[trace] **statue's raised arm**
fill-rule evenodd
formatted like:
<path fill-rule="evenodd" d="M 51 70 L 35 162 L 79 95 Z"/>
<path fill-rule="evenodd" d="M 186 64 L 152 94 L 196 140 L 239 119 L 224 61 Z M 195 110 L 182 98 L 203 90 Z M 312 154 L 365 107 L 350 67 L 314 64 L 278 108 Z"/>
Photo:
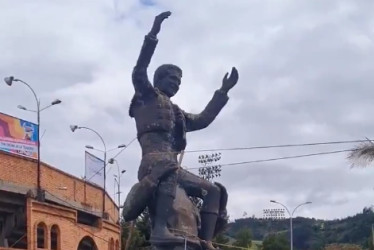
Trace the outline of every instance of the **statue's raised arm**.
<path fill-rule="evenodd" d="M 185 117 L 186 125 L 186 131 L 188 132 L 202 129 L 206 127 L 213 122 L 213 121 L 228 101 L 228 97 L 227 95 L 230 89 L 232 89 L 237 83 L 239 78 L 239 74 L 236 68 L 233 67 L 230 74 L 226 73 L 222 80 L 222 84 L 221 88 L 214 92 L 213 97 L 202 112 L 198 114 L 194 114 L 183 112 Z"/>
<path fill-rule="evenodd" d="M 158 42 L 157 35 L 160 31 L 162 22 L 171 15 L 171 11 L 167 11 L 160 14 L 156 16 L 151 30 L 145 37 L 143 45 L 141 49 L 139 57 L 135 66 L 133 70 L 132 77 L 132 81 L 136 92 L 140 93 L 144 93 L 154 89 L 149 81 L 147 73 L 147 69 L 152 57 Z"/>

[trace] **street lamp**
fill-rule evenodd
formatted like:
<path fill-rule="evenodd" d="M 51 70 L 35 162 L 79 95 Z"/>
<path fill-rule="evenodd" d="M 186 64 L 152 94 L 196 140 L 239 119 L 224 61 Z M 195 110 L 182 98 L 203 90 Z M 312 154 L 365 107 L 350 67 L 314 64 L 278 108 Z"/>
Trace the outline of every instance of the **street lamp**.
<path fill-rule="evenodd" d="M 62 101 L 58 99 L 54 100 L 51 104 L 46 106 L 43 108 L 40 107 L 40 100 L 33 89 L 29 84 L 22 80 L 14 78 L 14 76 L 10 76 L 4 78 L 5 83 L 9 86 L 12 86 L 13 82 L 20 82 L 27 86 L 31 91 L 34 95 L 37 106 L 36 110 L 30 110 L 25 107 L 21 105 L 16 106 L 20 109 L 37 113 L 37 124 L 38 128 L 37 133 L 38 133 L 37 152 L 37 198 L 40 202 L 41 201 L 43 200 L 41 192 L 41 172 L 40 151 L 40 112 L 50 107 L 61 103 Z"/>
<path fill-rule="evenodd" d="M 104 150 L 95 149 L 93 146 L 87 145 L 86 144 L 86 148 L 90 149 L 94 149 L 104 153 L 104 183 L 103 202 L 103 216 L 105 212 L 105 202 L 106 184 L 106 170 L 107 160 L 106 162 L 107 154 L 108 152 L 115 149 L 122 148 L 126 147 L 126 145 L 122 144 L 117 147 L 113 149 L 107 150 L 107 148 L 105 142 L 103 138 L 98 132 L 93 129 L 86 127 L 75 125 L 70 125 L 70 128 L 72 132 L 74 132 L 78 129 L 84 129 L 89 130 L 94 133 L 99 137 L 103 144 L 104 148 Z"/>
<path fill-rule="evenodd" d="M 113 158 L 112 158 L 107 162 L 110 164 L 114 164 L 114 162 L 115 162 L 117 166 L 118 174 L 116 175 L 114 175 L 114 179 L 117 185 L 117 187 L 118 193 L 117 191 L 118 197 L 118 203 L 119 209 L 121 205 L 120 197 L 121 191 L 120 192 L 121 180 L 121 176 L 127 171 L 125 170 L 120 170 L 120 168 L 118 162 L 118 161 Z M 120 212 L 120 208 L 119 210 Z"/>
<path fill-rule="evenodd" d="M 122 145 L 118 145 L 117 147 L 110 149 L 109 149 L 106 151 L 107 153 L 120 148 L 124 148 L 128 147 L 124 144 L 120 144 Z M 90 145 L 86 145 L 85 148 L 98 151 L 101 152 L 105 153 L 103 152 L 105 151 L 98 149 L 97 149 Z"/>
<path fill-rule="evenodd" d="M 270 200 L 270 202 L 278 204 L 284 207 L 288 213 L 290 217 L 290 249 L 293 250 L 293 223 L 292 225 L 293 215 L 294 213 L 297 209 L 298 208 L 303 205 L 311 204 L 312 202 L 309 201 L 307 202 L 302 203 L 295 207 L 291 214 L 289 210 L 285 205 L 284 205 L 281 203 L 274 200 Z"/>

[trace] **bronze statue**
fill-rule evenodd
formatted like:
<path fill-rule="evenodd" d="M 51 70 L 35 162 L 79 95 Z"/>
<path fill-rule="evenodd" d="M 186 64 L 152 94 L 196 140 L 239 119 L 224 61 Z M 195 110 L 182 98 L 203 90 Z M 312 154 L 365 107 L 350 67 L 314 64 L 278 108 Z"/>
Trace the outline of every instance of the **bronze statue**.
<path fill-rule="evenodd" d="M 150 241 L 152 245 L 165 245 L 184 242 L 184 238 L 176 234 L 170 227 L 168 220 L 172 216 L 177 188 L 183 189 L 188 196 L 201 198 L 204 202 L 200 211 L 201 225 L 199 236 L 205 249 L 215 249 L 211 242 L 215 234 L 217 219 L 226 217 L 227 193 L 223 186 L 217 183 L 213 184 L 179 167 L 177 155 L 186 148 L 186 132 L 203 129 L 211 123 L 228 101 L 227 93 L 238 82 L 238 71 L 233 67 L 230 76 L 226 73 L 223 79 L 221 88 L 215 92 L 212 99 L 200 114 L 187 113 L 169 100 L 178 92 L 181 83 L 182 71 L 178 66 L 171 64 L 163 64 L 154 72 L 153 87 L 147 76 L 147 69 L 158 42 L 157 35 L 160 31 L 162 22 L 170 16 L 171 12 L 167 11 L 156 16 L 151 31 L 145 37 L 141 51 L 132 75 L 132 80 L 135 90 L 135 94 L 130 104 L 129 114 L 136 122 L 138 140 L 142 149 L 142 158 L 138 173 L 139 182 L 131 190 L 124 205 L 123 214 L 126 221 L 135 219 L 145 208 L 149 208 L 152 221 L 152 232 Z"/>

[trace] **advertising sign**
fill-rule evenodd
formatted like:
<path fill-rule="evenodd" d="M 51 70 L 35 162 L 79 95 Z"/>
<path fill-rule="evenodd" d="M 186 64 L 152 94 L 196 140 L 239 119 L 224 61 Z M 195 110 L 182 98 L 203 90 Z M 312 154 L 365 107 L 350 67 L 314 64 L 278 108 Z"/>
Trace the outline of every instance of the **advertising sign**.
<path fill-rule="evenodd" d="M 87 181 L 94 183 L 100 186 L 100 187 L 104 187 L 104 161 L 97 157 L 85 151 L 85 177 Z"/>
<path fill-rule="evenodd" d="M 0 150 L 36 159 L 38 158 L 37 150 L 38 142 L 38 125 L 30 122 L 1 113 L 0 114 Z"/>

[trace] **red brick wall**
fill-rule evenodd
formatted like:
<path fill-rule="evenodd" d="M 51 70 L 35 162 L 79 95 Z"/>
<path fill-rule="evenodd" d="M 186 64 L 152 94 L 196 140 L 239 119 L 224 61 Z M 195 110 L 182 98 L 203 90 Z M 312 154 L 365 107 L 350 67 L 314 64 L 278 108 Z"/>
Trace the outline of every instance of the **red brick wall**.
<path fill-rule="evenodd" d="M 17 184 L 21 184 L 26 187 L 35 187 L 37 184 L 37 175 L 36 166 L 37 168 L 36 162 L 27 161 L 23 158 L 19 157 L 14 157 L 0 151 L 0 180 L 2 180 Z"/>
<path fill-rule="evenodd" d="M 79 178 L 75 177 L 50 166 L 46 164 L 42 163 L 41 168 L 41 188 L 59 199 L 73 201 L 80 204 L 86 204 L 95 211 L 100 212 L 102 211 L 102 189 L 91 184 L 87 184 Z M 27 158 L 1 152 L 0 153 L 0 181 L 4 181 L 19 186 L 29 188 L 36 188 L 37 184 L 37 162 Z M 106 210 L 109 215 L 110 222 L 117 222 L 118 218 L 118 208 L 110 197 L 106 195 Z M 67 190 L 61 190 L 60 187 L 67 187 Z"/>
<path fill-rule="evenodd" d="M 36 249 L 36 228 L 39 223 L 43 223 L 46 227 L 46 241 L 47 247 L 42 249 L 50 249 L 51 233 L 51 229 L 53 225 L 57 225 L 59 230 L 60 249 L 62 250 L 73 249 L 71 250 L 77 249 L 79 243 L 86 235 L 92 238 L 99 250 L 105 250 L 109 249 L 109 242 L 113 239 L 114 242 L 119 241 L 119 228 L 117 225 L 103 221 L 100 227 L 92 227 L 80 224 L 77 223 L 76 212 L 75 210 L 52 205 L 45 203 L 40 203 L 31 199 L 28 199 L 27 204 L 28 232 L 28 241 L 29 249 L 32 250 Z"/>

